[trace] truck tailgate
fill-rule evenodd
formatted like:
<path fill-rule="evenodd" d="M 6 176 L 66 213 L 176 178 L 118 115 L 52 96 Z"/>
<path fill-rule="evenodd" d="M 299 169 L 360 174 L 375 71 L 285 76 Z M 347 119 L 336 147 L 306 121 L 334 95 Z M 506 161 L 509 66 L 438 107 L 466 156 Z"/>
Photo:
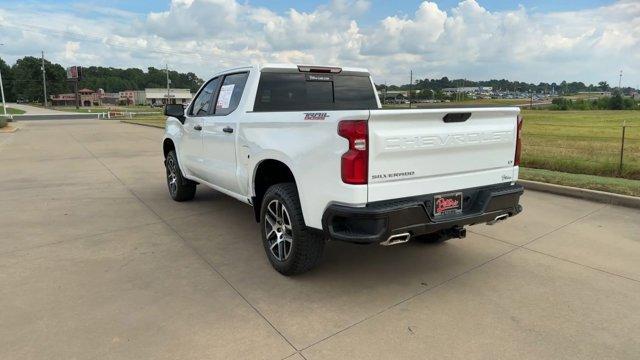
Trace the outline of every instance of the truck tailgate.
<path fill-rule="evenodd" d="M 513 181 L 517 178 L 517 169 L 514 165 L 518 108 L 462 108 L 458 109 L 386 110 L 371 110 L 368 124 L 369 132 L 369 173 L 368 202 L 416 196 L 423 194 L 445 192 Z"/>

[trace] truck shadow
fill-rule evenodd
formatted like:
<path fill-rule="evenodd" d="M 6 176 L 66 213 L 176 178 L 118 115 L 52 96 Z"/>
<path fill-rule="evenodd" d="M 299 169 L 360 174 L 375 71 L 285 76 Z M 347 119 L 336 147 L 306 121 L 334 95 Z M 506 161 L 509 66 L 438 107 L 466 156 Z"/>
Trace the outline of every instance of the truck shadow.
<path fill-rule="evenodd" d="M 252 208 L 225 196 L 207 195 L 212 211 L 204 215 L 170 220 L 170 224 L 191 246 L 247 299 L 278 327 L 284 330 L 307 326 L 309 317 L 321 319 L 307 332 L 298 335 L 303 343 L 320 338 L 328 333 L 437 286 L 509 250 L 507 245 L 482 236 L 470 233 L 466 239 L 455 239 L 443 244 L 426 244 L 414 242 L 388 247 L 376 245 L 357 245 L 331 241 L 327 242 L 322 263 L 310 272 L 292 277 L 284 277 L 272 269 L 266 257 L 261 240 L 259 226 L 254 220 Z"/>

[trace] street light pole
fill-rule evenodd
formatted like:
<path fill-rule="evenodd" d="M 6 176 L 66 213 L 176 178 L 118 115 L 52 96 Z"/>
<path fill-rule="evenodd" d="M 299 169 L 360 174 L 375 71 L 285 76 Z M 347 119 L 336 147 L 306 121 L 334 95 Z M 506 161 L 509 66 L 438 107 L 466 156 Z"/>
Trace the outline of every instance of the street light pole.
<path fill-rule="evenodd" d="M 410 70 L 410 75 L 409 92 L 408 96 L 409 100 L 409 107 L 411 110 L 412 106 L 412 98 L 411 94 L 412 90 L 413 74 L 412 70 Z"/>
<path fill-rule="evenodd" d="M 170 102 L 170 80 L 169 75 L 168 64 L 166 64 L 166 73 L 167 91 L 167 95 L 166 104 L 169 104 Z"/>
<path fill-rule="evenodd" d="M 44 107 L 46 108 L 48 104 L 47 105 L 47 100 L 46 81 L 45 65 L 44 58 L 44 51 L 42 51 L 42 70 L 43 82 L 44 100 Z"/>
<path fill-rule="evenodd" d="M 7 114 L 7 107 L 6 107 L 4 91 L 3 87 L 1 69 L 0 72 L 0 89 L 2 100 L 3 110 L 5 117 Z"/>
<path fill-rule="evenodd" d="M 622 91 L 621 87 L 621 83 L 623 74 L 623 72 L 624 71 L 620 70 L 619 77 L 619 84 L 618 88 L 620 92 Z"/>
<path fill-rule="evenodd" d="M 7 114 L 7 109 L 6 105 L 4 92 L 2 78 L 1 69 L 0 72 L 0 91 L 2 100 L 3 110 L 5 117 Z M 5 44 L 0 44 L 0 46 L 3 46 Z"/>

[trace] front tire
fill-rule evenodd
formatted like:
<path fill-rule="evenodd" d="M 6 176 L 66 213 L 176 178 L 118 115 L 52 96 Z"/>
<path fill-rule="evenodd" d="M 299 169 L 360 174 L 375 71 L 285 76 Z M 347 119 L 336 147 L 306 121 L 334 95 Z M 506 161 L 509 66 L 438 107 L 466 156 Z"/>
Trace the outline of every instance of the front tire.
<path fill-rule="evenodd" d="M 179 202 L 191 200 L 194 198 L 196 190 L 196 183 L 183 177 L 180 169 L 175 151 L 171 150 L 166 156 L 165 163 L 169 193 L 172 199 Z"/>
<path fill-rule="evenodd" d="M 282 183 L 271 186 L 266 192 L 261 207 L 261 225 L 263 244 L 268 258 L 272 266 L 283 275 L 294 275 L 308 271 L 319 263 L 324 249 L 324 238 L 321 232 L 310 228 L 305 225 L 296 187 L 294 183 Z"/>

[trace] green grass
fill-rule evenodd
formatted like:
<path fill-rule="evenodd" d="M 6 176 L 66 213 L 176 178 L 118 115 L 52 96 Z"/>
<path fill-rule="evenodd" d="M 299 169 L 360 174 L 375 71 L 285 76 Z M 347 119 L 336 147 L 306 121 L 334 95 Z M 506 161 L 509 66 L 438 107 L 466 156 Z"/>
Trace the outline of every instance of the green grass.
<path fill-rule="evenodd" d="M 109 111 L 113 111 L 136 112 L 151 112 L 162 113 L 163 109 L 157 107 L 153 108 L 149 106 L 113 106 L 91 107 L 81 107 L 77 109 L 73 106 L 56 106 L 51 109 L 68 112 L 89 113 L 101 113 Z"/>
<path fill-rule="evenodd" d="M 519 175 L 520 179 L 536 181 L 555 184 L 575 187 L 603 191 L 632 196 L 640 196 L 640 180 L 635 180 L 606 177 L 591 175 L 567 173 L 553 171 L 541 169 L 522 168 L 521 166 Z"/>
<path fill-rule="evenodd" d="M 7 114 L 10 115 L 16 115 L 23 114 L 26 112 L 22 110 L 9 107 L 7 107 Z M 4 108 L 1 104 L 0 107 L 0 116 L 4 115 Z"/>
<path fill-rule="evenodd" d="M 524 117 L 522 165 L 526 167 L 552 170 L 556 171 L 635 179 L 640 179 L 640 111 L 568 111 L 526 110 L 522 112 Z M 627 124 L 622 170 L 620 170 L 620 158 L 622 127 L 623 123 Z"/>

